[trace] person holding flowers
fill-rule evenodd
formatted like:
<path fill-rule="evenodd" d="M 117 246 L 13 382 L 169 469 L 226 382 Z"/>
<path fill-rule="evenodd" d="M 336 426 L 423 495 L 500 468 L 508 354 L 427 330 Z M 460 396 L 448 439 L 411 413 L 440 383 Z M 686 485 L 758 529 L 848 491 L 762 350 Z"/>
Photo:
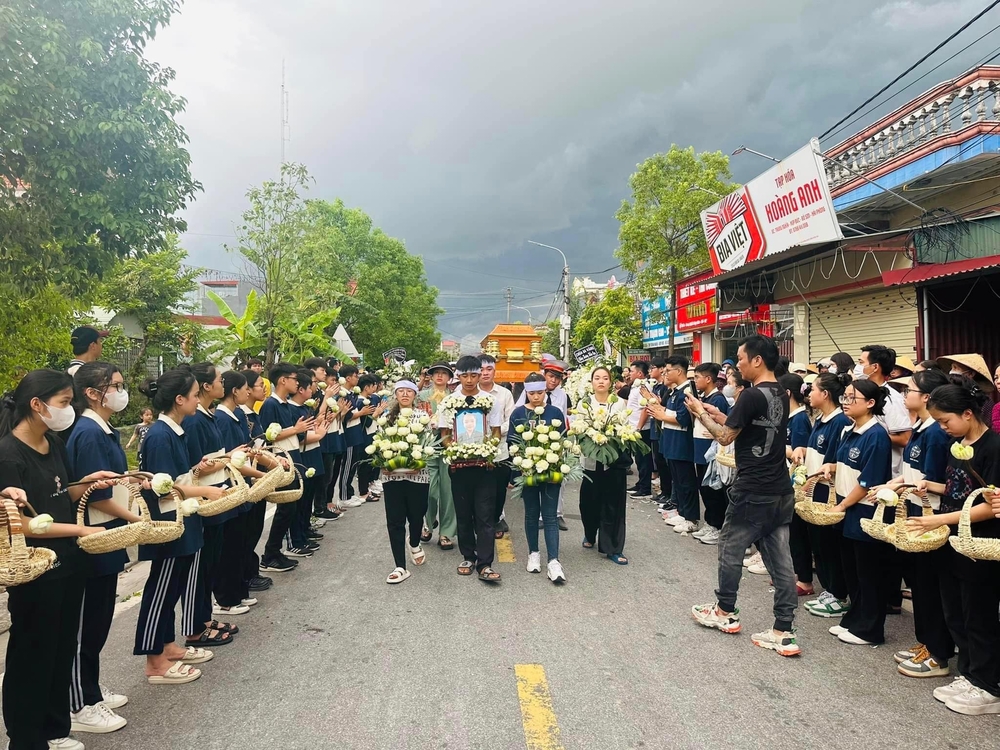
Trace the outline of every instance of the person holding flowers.
<path fill-rule="evenodd" d="M 934 689 L 933 696 L 953 711 L 967 715 L 999 714 L 1000 707 L 1000 562 L 970 559 L 948 545 L 942 548 L 945 560 L 938 570 L 942 606 L 948 629 L 958 650 L 957 674 L 951 684 Z M 975 490 L 1000 485 L 1000 435 L 991 431 L 983 420 L 982 411 L 988 395 L 975 383 L 966 377 L 953 376 L 953 382 L 934 389 L 928 402 L 929 413 L 953 440 L 947 460 L 944 482 L 918 480 L 917 489 L 941 496 L 939 512 L 932 516 L 914 516 L 907 519 L 907 528 L 923 534 L 942 525 L 949 525 L 955 535 L 965 500 Z M 994 514 L 995 491 L 980 494 L 970 511 L 972 534 L 976 537 L 1000 538 L 1000 520 Z"/>
<path fill-rule="evenodd" d="M 631 451 L 647 448 L 639 433 L 632 429 L 627 418 L 625 401 L 610 392 L 612 383 L 610 370 L 602 365 L 591 372 L 592 395 L 580 403 L 571 413 L 570 429 L 581 447 L 587 480 L 582 483 L 580 491 L 580 507 L 584 530 L 583 548 L 592 549 L 597 545 L 598 550 L 618 565 L 627 565 L 629 561 L 623 554 L 625 542 L 626 471 L 632 460 Z"/>
<path fill-rule="evenodd" d="M 117 472 L 101 470 L 87 475 L 70 487 L 70 465 L 65 446 L 56 434 L 74 424 L 73 379 L 68 373 L 51 370 L 30 371 L 12 392 L 3 396 L 0 407 L 0 494 L 21 508 L 21 521 L 28 546 L 49 548 L 57 554 L 57 565 L 32 581 L 8 588 L 8 607 L 11 618 L 3 684 L 3 717 L 13 749 L 46 748 L 50 741 L 70 750 L 83 748 L 82 744 L 70 738 L 70 687 L 88 564 L 76 542 L 77 538 L 101 531 L 99 527 L 79 526 L 76 522 L 76 503 L 90 484 L 107 489 L 99 480 L 115 476 Z"/>
<path fill-rule="evenodd" d="M 520 474 L 519 487 L 525 507 L 525 533 L 529 554 L 526 568 L 528 572 L 539 573 L 541 569 L 538 538 L 539 514 L 543 520 L 547 559 L 547 576 L 553 583 L 564 583 L 566 578 L 559 558 L 559 532 L 557 513 L 561 483 L 571 467 L 563 463 L 563 456 L 568 447 L 562 440 L 566 430 L 564 414 L 558 408 L 546 403 L 546 382 L 544 377 L 535 372 L 525 377 L 524 390 L 527 403 L 514 409 L 510 418 L 506 438 L 515 474 Z"/>
<path fill-rule="evenodd" d="M 259 502 L 252 505 L 248 515 L 244 551 L 243 577 L 250 592 L 267 590 L 273 583 L 272 579 L 260 574 L 260 559 L 255 550 L 262 535 L 265 522 L 267 502 Z M 264 380 L 258 372 L 248 369 L 241 371 L 246 380 L 249 391 L 249 397 L 246 404 L 239 406 L 240 411 L 246 419 L 252 441 L 255 447 L 259 447 L 263 442 L 265 428 L 261 425 L 259 415 L 252 408 L 252 404 L 264 400 Z"/>
<path fill-rule="evenodd" d="M 181 424 L 198 409 L 201 387 L 189 367 L 183 367 L 168 371 L 155 380 L 147 380 L 138 390 L 150 399 L 159 416 L 148 433 L 140 470 L 155 474 L 150 489 L 143 491 L 153 521 L 173 521 L 179 511 L 185 516 L 183 536 L 171 543 L 139 546 L 139 559 L 151 561 L 149 574 L 143 590 L 136 628 L 134 654 L 146 656 L 145 673 L 150 684 L 183 684 L 197 679 L 202 672 L 188 665 L 211 660 L 212 652 L 199 647 L 185 648 L 175 643 L 175 610 L 178 600 L 185 599 L 181 630 L 185 633 L 200 633 L 198 640 L 200 644 L 225 645 L 233 636 L 218 629 L 203 630 L 204 623 L 199 624 L 195 616 L 194 598 L 197 587 L 198 563 L 203 544 L 202 518 L 196 514 L 198 496 L 211 501 L 220 498 L 224 489 L 216 486 L 194 486 L 191 480 L 191 463 L 187 442 L 188 436 Z M 173 487 L 189 498 L 179 509 L 170 491 Z"/>
<path fill-rule="evenodd" d="M 387 584 L 398 584 L 410 577 L 406 564 L 407 550 L 414 565 L 423 565 L 427 557 L 421 546 L 421 533 L 426 512 L 430 478 L 427 461 L 435 454 L 436 437 L 430 426 L 429 408 L 415 408 L 417 385 L 409 380 L 403 379 L 396 382 L 394 391 L 395 401 L 386 413 L 377 417 L 375 422 L 377 429 L 370 444 L 364 451 L 370 456 L 373 467 L 381 469 L 387 530 L 395 566 L 386 579 Z"/>
<path fill-rule="evenodd" d="M 475 568 L 481 581 L 492 583 L 500 582 L 501 575 L 492 569 L 495 551 L 494 526 L 495 504 L 495 482 L 491 472 L 500 436 L 500 412 L 494 408 L 494 399 L 478 388 L 482 365 L 478 357 L 463 356 L 457 363 L 456 370 L 461 386 L 442 402 L 438 415 L 445 455 L 451 476 L 458 528 L 459 545 L 464 558 L 458 566 L 458 575 L 469 576 Z M 459 420 L 464 424 L 466 415 L 472 415 L 481 426 L 482 440 L 463 441 L 460 433 Z"/>
<path fill-rule="evenodd" d="M 438 529 L 439 537 L 437 544 L 443 550 L 453 550 L 455 545 L 453 540 L 457 533 L 457 523 L 450 474 L 440 454 L 432 457 L 428 463 L 430 478 L 428 501 L 428 509 L 421 537 L 421 542 L 431 542 L 434 527 Z M 420 401 L 428 404 L 431 410 L 431 426 L 440 433 L 441 426 L 438 421 L 438 413 L 442 403 L 449 395 L 448 385 L 454 373 L 448 362 L 441 361 L 432 364 L 428 371 L 432 386 L 420 393 Z"/>

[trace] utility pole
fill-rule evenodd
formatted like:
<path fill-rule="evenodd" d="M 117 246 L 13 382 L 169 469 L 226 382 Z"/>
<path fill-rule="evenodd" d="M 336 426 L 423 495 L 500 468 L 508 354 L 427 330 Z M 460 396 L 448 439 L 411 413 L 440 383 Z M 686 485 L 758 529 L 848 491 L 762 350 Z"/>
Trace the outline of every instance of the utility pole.
<path fill-rule="evenodd" d="M 561 357 L 564 362 L 569 362 L 569 346 L 571 321 L 569 309 L 570 301 L 570 277 L 568 261 L 562 250 L 553 246 L 530 240 L 526 240 L 530 244 L 555 250 L 560 253 L 564 263 L 562 274 L 563 308 L 560 318 L 560 341 Z"/>
<path fill-rule="evenodd" d="M 289 111 L 288 104 L 288 94 L 285 83 L 285 62 L 283 58 L 282 65 L 280 96 L 281 127 L 280 132 L 280 166 L 283 166 L 285 162 L 285 145 L 288 138 L 289 125 L 288 120 Z"/>
<path fill-rule="evenodd" d="M 513 294 L 512 287 L 506 287 L 504 295 L 507 306 L 507 323 L 510 324 L 510 317 L 511 305 L 513 298 Z"/>

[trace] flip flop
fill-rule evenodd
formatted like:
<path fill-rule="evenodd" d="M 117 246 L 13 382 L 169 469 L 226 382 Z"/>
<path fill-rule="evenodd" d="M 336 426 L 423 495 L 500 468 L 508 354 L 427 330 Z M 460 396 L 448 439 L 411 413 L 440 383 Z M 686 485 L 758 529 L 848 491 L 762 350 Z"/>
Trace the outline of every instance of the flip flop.
<path fill-rule="evenodd" d="M 501 574 L 488 567 L 484 567 L 478 574 L 479 580 L 490 583 L 498 583 L 501 579 Z"/>
<path fill-rule="evenodd" d="M 622 555 L 618 553 L 610 553 L 606 555 L 610 560 L 616 564 L 621 565 L 627 565 L 629 561 Z"/>
<path fill-rule="evenodd" d="M 159 675 L 147 676 L 148 683 L 154 685 L 177 684 L 184 684 L 192 682 L 201 676 L 201 671 L 180 662 L 175 662 L 166 672 L 164 675 Z"/>
<path fill-rule="evenodd" d="M 208 662 L 214 658 L 214 652 L 202 648 L 188 647 L 185 656 L 178 661 L 185 664 L 198 664 Z"/>
<path fill-rule="evenodd" d="M 421 536 L 421 541 L 425 543 L 431 541 L 432 537 L 432 531 L 425 526 L 422 531 Z"/>
<path fill-rule="evenodd" d="M 442 550 L 450 550 L 454 549 L 455 545 L 448 536 L 440 537 L 437 543 Z"/>
<path fill-rule="evenodd" d="M 474 567 L 474 563 L 467 560 L 463 560 L 459 565 L 457 569 L 459 575 L 468 576 L 472 575 Z"/>
<path fill-rule="evenodd" d="M 585 537 L 582 542 L 582 547 L 586 549 L 593 549 L 595 545 L 594 544 L 593 542 L 589 542 Z"/>

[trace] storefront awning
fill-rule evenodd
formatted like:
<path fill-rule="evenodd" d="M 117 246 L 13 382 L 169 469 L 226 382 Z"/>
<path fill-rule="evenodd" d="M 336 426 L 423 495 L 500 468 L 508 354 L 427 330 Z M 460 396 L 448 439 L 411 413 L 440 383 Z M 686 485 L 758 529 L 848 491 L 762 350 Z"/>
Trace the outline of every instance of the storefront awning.
<path fill-rule="evenodd" d="M 1000 267 L 1000 256 L 992 256 L 984 258 L 975 258 L 936 264 L 924 264 L 909 268 L 882 272 L 882 280 L 887 287 L 921 283 L 938 279 L 970 273 L 989 268 Z"/>

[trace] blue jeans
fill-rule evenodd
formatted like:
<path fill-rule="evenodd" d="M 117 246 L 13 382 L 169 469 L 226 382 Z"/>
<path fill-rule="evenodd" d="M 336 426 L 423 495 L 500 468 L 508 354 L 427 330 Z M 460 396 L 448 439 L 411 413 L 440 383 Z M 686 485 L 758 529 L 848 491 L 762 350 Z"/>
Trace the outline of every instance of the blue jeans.
<path fill-rule="evenodd" d="M 545 483 L 531 487 L 523 487 L 522 492 L 525 508 L 525 533 L 529 552 L 539 552 L 538 533 L 538 520 L 540 513 L 544 526 L 544 534 L 548 561 L 558 558 L 559 532 L 557 521 L 557 511 L 560 484 Z"/>

